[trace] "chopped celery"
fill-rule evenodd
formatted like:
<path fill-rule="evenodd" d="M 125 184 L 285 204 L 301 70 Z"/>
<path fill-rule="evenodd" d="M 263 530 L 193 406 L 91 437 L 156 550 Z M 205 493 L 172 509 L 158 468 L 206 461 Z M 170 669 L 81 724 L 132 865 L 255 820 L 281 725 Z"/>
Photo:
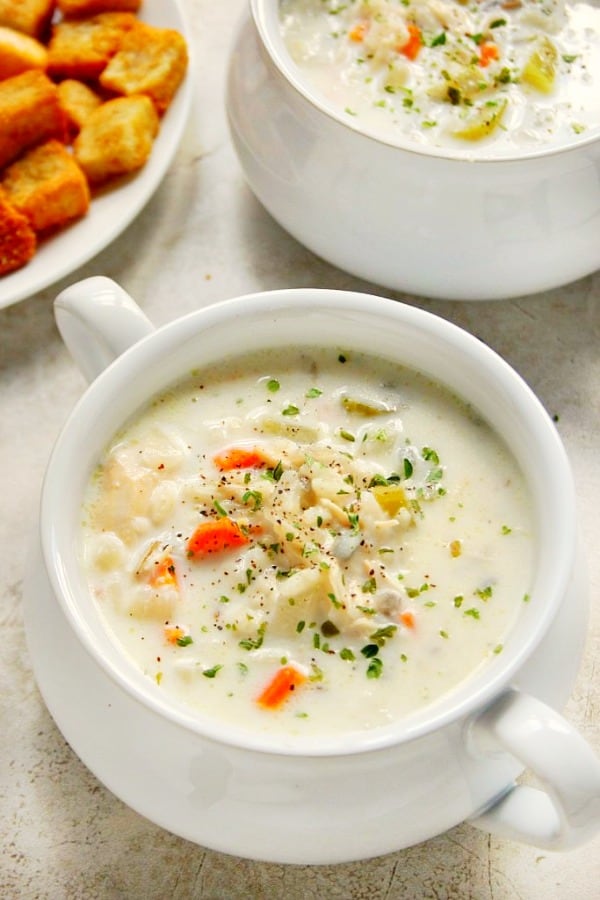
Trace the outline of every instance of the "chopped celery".
<path fill-rule="evenodd" d="M 400 485 L 391 484 L 389 485 L 374 485 L 371 490 L 380 507 L 392 517 L 396 515 L 401 508 L 409 506 L 404 489 Z"/>
<path fill-rule="evenodd" d="M 464 127 L 453 132 L 454 136 L 465 140 L 474 141 L 480 140 L 492 133 L 500 124 L 507 106 L 507 101 L 503 100 L 493 105 L 486 105 L 478 108 L 467 122 Z"/>
<path fill-rule="evenodd" d="M 551 40 L 545 35 L 538 39 L 536 48 L 529 57 L 521 73 L 521 80 L 542 93 L 550 93 L 554 87 L 556 72 L 556 64 L 558 56 L 557 49 Z"/>

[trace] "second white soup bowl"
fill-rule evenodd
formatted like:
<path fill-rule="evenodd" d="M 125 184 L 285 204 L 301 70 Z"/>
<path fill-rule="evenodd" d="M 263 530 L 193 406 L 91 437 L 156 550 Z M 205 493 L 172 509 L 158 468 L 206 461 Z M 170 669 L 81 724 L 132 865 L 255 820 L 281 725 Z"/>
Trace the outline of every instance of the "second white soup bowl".
<path fill-rule="evenodd" d="M 227 108 L 233 142 L 248 184 L 267 210 L 294 237 L 320 257 L 350 273 L 387 288 L 444 299 L 473 300 L 499 299 L 534 293 L 564 285 L 600 268 L 600 126 L 575 142 L 501 158 L 484 158 L 482 153 L 439 149 L 364 133 L 352 117 L 326 103 L 292 60 L 280 32 L 278 0 L 252 0 L 232 50 L 227 87 Z"/>

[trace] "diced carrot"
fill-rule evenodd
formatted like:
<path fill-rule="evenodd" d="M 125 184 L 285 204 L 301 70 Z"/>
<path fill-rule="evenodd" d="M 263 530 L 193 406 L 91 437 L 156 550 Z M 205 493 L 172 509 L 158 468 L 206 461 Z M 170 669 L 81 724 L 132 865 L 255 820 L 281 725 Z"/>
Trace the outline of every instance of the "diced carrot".
<path fill-rule="evenodd" d="M 261 468 L 265 466 L 266 461 L 259 451 L 254 449 L 250 450 L 239 447 L 231 447 L 217 454 L 213 457 L 215 463 L 221 471 L 229 471 L 234 469 Z"/>
<path fill-rule="evenodd" d="M 499 57 L 499 49 L 497 45 L 491 42 L 484 42 L 479 45 L 479 65 L 482 67 L 487 67 L 492 60 L 497 60 Z"/>
<path fill-rule="evenodd" d="M 411 60 L 415 60 L 422 46 L 422 38 L 420 29 L 415 23 L 408 23 L 407 27 L 409 34 L 408 41 L 397 50 Z"/>
<path fill-rule="evenodd" d="M 176 644 L 180 639 L 184 637 L 185 633 L 181 628 L 177 626 L 171 627 L 165 627 L 164 631 L 164 635 L 167 642 L 171 644 Z"/>
<path fill-rule="evenodd" d="M 150 585 L 154 587 L 177 586 L 177 580 L 175 566 L 173 560 L 170 556 L 165 556 L 162 561 L 156 564 L 153 568 L 150 575 L 149 580 Z"/>
<path fill-rule="evenodd" d="M 257 698 L 256 702 L 261 706 L 270 709 L 274 709 L 282 705 L 292 692 L 306 680 L 306 676 L 293 666 L 286 665 L 279 669 Z"/>
<path fill-rule="evenodd" d="M 367 30 L 367 23 L 363 21 L 358 23 L 348 32 L 348 36 L 351 41 L 358 43 L 362 42 L 364 38 L 365 34 Z"/>
<path fill-rule="evenodd" d="M 225 552 L 249 543 L 249 538 L 237 523 L 224 516 L 217 519 L 208 520 L 200 524 L 190 538 L 187 545 L 188 557 L 203 557 L 211 554 Z"/>
<path fill-rule="evenodd" d="M 414 629 L 416 624 L 415 617 L 414 613 L 410 610 L 404 610 L 400 615 L 400 619 L 403 625 L 408 628 Z"/>

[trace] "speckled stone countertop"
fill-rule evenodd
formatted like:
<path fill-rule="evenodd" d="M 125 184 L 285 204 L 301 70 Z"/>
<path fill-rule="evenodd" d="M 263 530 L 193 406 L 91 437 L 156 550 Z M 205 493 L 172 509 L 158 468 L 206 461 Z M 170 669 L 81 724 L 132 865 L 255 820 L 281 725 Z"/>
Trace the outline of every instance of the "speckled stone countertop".
<path fill-rule="evenodd" d="M 600 895 L 600 839 L 572 852 L 556 854 L 491 838 L 466 824 L 418 846 L 373 860 L 334 866 L 298 867 L 253 862 L 209 851 L 163 831 L 126 807 L 98 782 L 71 751 L 46 710 L 31 672 L 22 619 L 23 576 L 30 564 L 29 549 L 44 468 L 59 427 L 86 386 L 58 337 L 51 302 L 61 287 L 91 274 L 105 274 L 119 281 L 158 325 L 203 305 L 255 290 L 309 286 L 357 289 L 396 297 L 444 316 L 479 336 L 507 359 L 534 389 L 556 421 L 574 468 L 583 541 L 589 562 L 592 604 L 588 636 L 577 682 L 565 713 L 595 748 L 600 751 L 600 689 L 596 670 L 600 651 L 600 556 L 598 550 L 600 490 L 600 274 L 540 296 L 496 303 L 433 302 L 395 295 L 344 274 L 311 255 L 273 222 L 247 189 L 229 139 L 222 101 L 227 54 L 245 0 L 187 0 L 197 55 L 197 88 L 191 120 L 173 166 L 152 200 L 125 233 L 88 264 L 48 290 L 0 311 L 0 870 L 0 900 L 27 898 L 111 900 L 182 900 L 186 898 L 270 900 L 393 900 L 427 898 L 476 898 L 480 900 L 596 900 Z"/>

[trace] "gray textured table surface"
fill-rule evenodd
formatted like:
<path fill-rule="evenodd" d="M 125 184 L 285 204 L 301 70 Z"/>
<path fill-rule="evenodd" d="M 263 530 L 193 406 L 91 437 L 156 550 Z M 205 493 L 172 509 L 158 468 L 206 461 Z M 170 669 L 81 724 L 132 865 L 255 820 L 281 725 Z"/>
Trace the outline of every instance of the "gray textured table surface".
<path fill-rule="evenodd" d="M 32 676 L 22 625 L 22 579 L 28 565 L 28 541 L 35 524 L 41 477 L 61 423 L 86 386 L 59 339 L 52 316 L 52 298 L 66 284 L 95 273 L 114 277 L 134 296 L 157 325 L 202 305 L 251 291 L 289 286 L 318 286 L 356 289 L 391 295 L 328 266 L 303 249 L 271 220 L 246 187 L 231 147 L 222 103 L 227 52 L 245 0 L 186 0 L 197 51 L 197 87 L 192 118 L 173 166 L 153 199 L 127 231 L 95 259 L 52 288 L 0 312 L 0 858 L 0 898 L 72 898 L 146 900 L 197 898 L 240 898 L 280 900 L 439 898 L 593 900 L 600 897 L 600 840 L 567 854 L 555 854 L 492 839 L 464 824 L 422 845 L 374 860 L 331 867 L 291 867 L 247 861 L 209 851 L 168 834 L 128 809 L 95 780 L 66 744 L 46 710 Z M 600 277 L 599 273 L 573 285 L 532 298 L 496 303 L 445 303 L 395 296 L 442 315 L 475 333 L 505 357 L 531 385 L 557 421 L 574 468 L 584 543 L 588 557 L 592 590 L 592 611 L 584 658 L 566 715 L 600 751 L 600 695 L 596 665 L 600 649 L 600 555 L 597 550 L 600 495 Z"/>

